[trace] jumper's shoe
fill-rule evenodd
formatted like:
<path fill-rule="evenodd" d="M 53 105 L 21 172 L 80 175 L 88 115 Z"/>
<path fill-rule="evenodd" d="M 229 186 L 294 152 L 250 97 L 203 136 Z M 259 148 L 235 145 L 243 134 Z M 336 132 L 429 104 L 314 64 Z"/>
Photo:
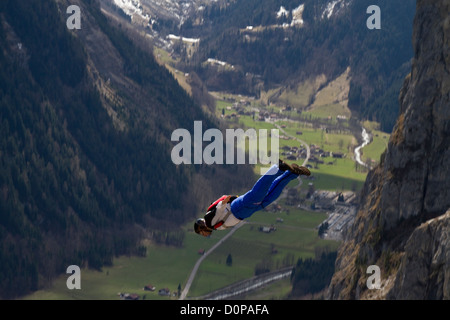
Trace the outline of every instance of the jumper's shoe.
<path fill-rule="evenodd" d="M 294 163 L 294 164 L 291 165 L 294 170 L 292 172 L 300 176 L 301 175 L 310 176 L 311 174 L 310 170 L 307 168 L 303 166 L 300 166 Z"/>
<path fill-rule="evenodd" d="M 282 171 L 286 171 L 288 170 L 293 173 L 297 175 L 303 175 L 310 176 L 311 172 L 306 167 L 302 166 L 300 166 L 294 163 L 295 164 L 290 165 L 280 159 L 279 162 L 279 169 Z"/>
<path fill-rule="evenodd" d="M 286 170 L 292 171 L 293 169 L 290 165 L 283 161 L 284 160 L 279 159 L 279 169 L 282 171 L 288 171 Z"/>

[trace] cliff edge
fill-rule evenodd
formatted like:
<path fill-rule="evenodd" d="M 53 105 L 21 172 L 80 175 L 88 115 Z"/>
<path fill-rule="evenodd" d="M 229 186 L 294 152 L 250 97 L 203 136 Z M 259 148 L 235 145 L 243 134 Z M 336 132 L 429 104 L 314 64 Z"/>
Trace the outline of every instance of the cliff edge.
<path fill-rule="evenodd" d="M 380 165 L 369 173 L 361 194 L 361 205 L 354 223 L 338 253 L 335 272 L 328 291 L 328 299 L 450 299 L 450 127 L 450 0 L 417 0 L 413 31 L 413 41 L 414 57 L 410 74 L 406 77 L 399 96 L 400 112 L 386 151 L 381 158 Z M 366 271 L 370 265 L 380 266 L 381 289 L 368 289 L 367 281 L 371 274 Z"/>

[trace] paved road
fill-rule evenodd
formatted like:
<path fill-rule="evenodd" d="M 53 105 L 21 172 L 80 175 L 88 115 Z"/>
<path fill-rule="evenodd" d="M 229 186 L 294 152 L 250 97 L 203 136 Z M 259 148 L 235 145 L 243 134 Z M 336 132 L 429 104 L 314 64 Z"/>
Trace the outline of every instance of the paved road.
<path fill-rule="evenodd" d="M 179 300 L 184 300 L 188 293 L 191 285 L 201 264 L 206 257 L 219 246 L 225 241 L 236 231 L 245 224 L 247 224 L 245 220 L 234 227 L 220 240 L 212 247 L 200 257 L 200 258 L 196 263 L 190 275 L 186 284 L 186 285 L 181 293 Z"/>
<path fill-rule="evenodd" d="M 304 141 L 296 137 L 289 134 L 282 128 L 278 124 L 274 123 L 273 123 L 283 134 L 299 142 L 306 147 L 307 152 L 307 156 L 302 165 L 305 167 L 310 157 L 310 148 L 308 144 Z"/>

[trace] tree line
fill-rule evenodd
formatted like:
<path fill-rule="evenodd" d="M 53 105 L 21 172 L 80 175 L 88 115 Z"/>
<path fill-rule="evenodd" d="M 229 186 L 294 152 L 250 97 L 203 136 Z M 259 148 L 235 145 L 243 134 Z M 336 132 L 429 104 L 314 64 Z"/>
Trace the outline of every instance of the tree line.
<path fill-rule="evenodd" d="M 310 258 L 298 260 L 296 265 L 294 268 L 291 276 L 292 290 L 290 294 L 290 298 L 298 298 L 305 295 L 317 293 L 327 288 L 334 273 L 335 266 L 335 262 L 337 255 L 337 251 L 331 252 L 325 251 L 315 256 L 315 259 Z"/>

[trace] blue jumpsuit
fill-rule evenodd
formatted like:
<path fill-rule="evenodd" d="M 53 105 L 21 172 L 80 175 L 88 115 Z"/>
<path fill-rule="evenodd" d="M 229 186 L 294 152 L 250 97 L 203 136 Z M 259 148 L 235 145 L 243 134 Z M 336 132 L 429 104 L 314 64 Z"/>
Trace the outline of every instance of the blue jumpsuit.
<path fill-rule="evenodd" d="M 243 219 L 250 217 L 255 212 L 263 209 L 277 199 L 286 185 L 291 181 L 299 177 L 299 176 L 293 173 L 288 170 L 284 171 L 279 170 L 278 165 L 273 165 L 267 172 L 266 174 L 259 178 L 251 190 L 231 202 L 231 211 L 236 218 Z"/>

